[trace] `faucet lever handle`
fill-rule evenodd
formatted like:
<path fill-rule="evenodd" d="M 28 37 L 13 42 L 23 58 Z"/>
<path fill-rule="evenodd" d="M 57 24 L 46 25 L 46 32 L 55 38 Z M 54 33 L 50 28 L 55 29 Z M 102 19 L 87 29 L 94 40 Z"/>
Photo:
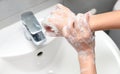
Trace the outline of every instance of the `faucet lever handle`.
<path fill-rule="evenodd" d="M 34 15 L 31 11 L 27 12 L 26 12 L 21 15 L 21 19 L 23 24 L 28 32 L 30 36 L 30 38 L 33 42 L 35 45 L 39 45 L 44 42 L 45 42 L 46 38 L 42 30 L 42 28 L 38 21 L 37 20 Z"/>

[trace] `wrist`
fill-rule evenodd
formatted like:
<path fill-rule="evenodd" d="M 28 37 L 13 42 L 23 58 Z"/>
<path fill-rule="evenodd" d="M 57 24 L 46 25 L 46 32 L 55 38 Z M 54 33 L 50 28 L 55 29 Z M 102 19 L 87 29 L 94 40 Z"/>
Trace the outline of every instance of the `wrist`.
<path fill-rule="evenodd" d="M 90 28 L 92 32 L 96 31 L 95 26 L 95 15 L 92 15 L 89 17 L 89 21 L 88 22 L 90 26 Z"/>
<path fill-rule="evenodd" d="M 96 74 L 95 60 L 94 56 L 95 58 L 94 54 L 90 53 L 91 54 L 83 55 L 78 55 L 79 65 L 80 63 L 81 74 Z"/>
<path fill-rule="evenodd" d="M 79 51 L 78 54 L 79 58 L 81 56 L 92 56 L 90 55 L 94 56 L 95 54 L 93 49 L 86 51 L 82 50 L 84 51 Z"/>
<path fill-rule="evenodd" d="M 93 42 L 89 44 L 92 44 L 89 46 L 86 45 L 86 48 L 84 45 L 84 48 L 82 47 L 78 49 L 77 50 L 78 55 L 84 55 L 88 54 L 87 55 L 96 53 L 94 51 L 94 46 Z"/>

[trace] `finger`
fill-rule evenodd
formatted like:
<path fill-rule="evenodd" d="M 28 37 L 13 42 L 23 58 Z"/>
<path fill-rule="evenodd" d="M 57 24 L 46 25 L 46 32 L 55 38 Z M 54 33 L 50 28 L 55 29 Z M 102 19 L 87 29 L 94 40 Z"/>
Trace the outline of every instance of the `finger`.
<path fill-rule="evenodd" d="M 91 15 L 90 12 L 86 12 L 88 13 L 85 13 L 85 17 L 87 21 L 88 23 L 89 21 L 89 19 Z"/>
<path fill-rule="evenodd" d="M 56 26 L 52 24 L 52 23 L 47 20 L 49 19 L 46 19 L 41 22 L 41 23 L 46 31 L 49 32 L 53 32 L 57 33 L 59 31 Z"/>
<path fill-rule="evenodd" d="M 82 27 L 83 23 L 82 22 L 83 18 L 83 14 L 79 13 L 81 14 L 77 14 L 75 22 L 75 28 L 77 32 L 78 32 L 82 31 Z"/>
<path fill-rule="evenodd" d="M 72 16 L 68 14 L 72 13 L 71 12 L 66 9 L 62 9 L 64 8 L 61 9 L 57 9 L 52 11 L 51 14 L 51 15 L 55 16 L 56 15 L 62 17 L 66 17 L 69 16 L 67 15 Z M 74 14 L 72 14 L 72 15 L 73 15 Z"/>
<path fill-rule="evenodd" d="M 65 7 L 61 4 L 57 4 L 56 7 L 61 8 Z"/>
<path fill-rule="evenodd" d="M 53 32 L 47 32 L 46 30 L 45 34 L 52 37 L 57 37 L 57 35 Z"/>
<path fill-rule="evenodd" d="M 76 25 L 76 29 L 78 33 L 79 31 L 79 34 L 81 37 L 87 39 L 85 38 L 89 38 L 90 35 L 89 26 L 87 22 L 87 16 L 84 14 L 79 14 L 77 15 L 77 19 L 76 23 L 77 21 Z"/>
<path fill-rule="evenodd" d="M 67 9 L 67 7 L 66 7 L 61 4 L 57 4 L 56 7 L 59 9 Z"/>
<path fill-rule="evenodd" d="M 62 31 L 62 35 L 65 37 L 68 37 L 70 35 L 70 31 L 68 27 L 69 26 L 64 26 Z"/>
<path fill-rule="evenodd" d="M 75 26 L 74 20 L 70 19 L 68 19 L 67 22 L 67 26 L 71 32 L 74 28 L 74 24 Z"/>
<path fill-rule="evenodd" d="M 64 13 L 63 12 L 62 10 L 54 10 L 51 12 L 51 16 L 55 15 L 54 16 L 56 15 L 59 16 Z"/>
<path fill-rule="evenodd" d="M 54 32 L 54 30 L 51 30 L 53 29 L 49 26 L 44 26 L 45 30 L 48 32 Z"/>
<path fill-rule="evenodd" d="M 60 10 L 55 11 L 51 12 L 51 16 L 54 17 L 52 16 L 59 18 L 57 17 L 61 18 L 68 17 L 68 12 L 67 14 L 64 12 Z"/>
<path fill-rule="evenodd" d="M 91 28 L 89 22 L 89 20 L 91 15 L 88 11 L 86 14 L 85 12 L 86 24 L 88 25 L 88 29 L 91 33 Z"/>
<path fill-rule="evenodd" d="M 50 24 L 56 26 L 59 22 L 59 17 L 57 16 L 51 16 L 47 18 L 47 21 L 50 23 L 52 23 Z"/>

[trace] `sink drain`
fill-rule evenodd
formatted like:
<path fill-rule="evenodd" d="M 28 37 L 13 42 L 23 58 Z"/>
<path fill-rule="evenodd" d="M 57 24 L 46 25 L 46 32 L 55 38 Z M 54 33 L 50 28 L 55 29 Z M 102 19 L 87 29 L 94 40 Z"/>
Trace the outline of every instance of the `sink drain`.
<path fill-rule="evenodd" d="M 38 56 L 42 56 L 43 52 L 40 52 L 36 55 Z"/>

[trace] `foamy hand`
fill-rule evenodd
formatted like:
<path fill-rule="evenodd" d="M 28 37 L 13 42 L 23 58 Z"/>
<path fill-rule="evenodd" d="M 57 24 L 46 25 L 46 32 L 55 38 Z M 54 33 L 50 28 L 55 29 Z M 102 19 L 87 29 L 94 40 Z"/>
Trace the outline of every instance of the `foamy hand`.
<path fill-rule="evenodd" d="M 45 28 L 47 32 L 47 34 L 49 34 L 51 36 L 63 36 L 63 32 L 64 34 L 63 29 L 65 26 L 70 26 L 68 27 L 72 26 L 75 20 L 75 15 L 71 10 L 64 6 L 60 4 L 58 4 L 55 6 L 55 10 L 52 11 L 50 16 L 46 19 L 45 20 L 44 22 L 43 20 L 43 25 Z"/>
<path fill-rule="evenodd" d="M 79 54 L 83 54 L 82 51 L 84 51 L 88 52 L 88 51 L 92 52 L 93 51 L 88 49 L 94 49 L 94 37 L 92 32 L 89 26 L 89 22 L 88 24 L 90 14 L 89 13 L 83 14 L 78 14 L 76 17 L 75 15 L 71 10 L 64 6 L 60 4 L 59 4 L 55 6 L 57 7 L 56 8 L 46 20 L 47 20 L 47 21 L 44 26 L 47 32 L 50 36 L 62 36 L 66 38 L 69 42 L 76 50 Z M 54 31 L 57 30 L 59 31 Z"/>
<path fill-rule="evenodd" d="M 66 26 L 68 25 L 64 26 L 63 33 L 65 38 L 66 36 L 66 38 L 76 50 L 79 54 L 90 53 L 94 51 L 93 48 L 94 50 L 94 37 L 92 32 L 89 26 L 89 23 L 88 23 L 90 15 L 89 13 L 84 13 L 86 14 L 78 14 L 76 17 L 76 19 L 72 27 Z"/>

